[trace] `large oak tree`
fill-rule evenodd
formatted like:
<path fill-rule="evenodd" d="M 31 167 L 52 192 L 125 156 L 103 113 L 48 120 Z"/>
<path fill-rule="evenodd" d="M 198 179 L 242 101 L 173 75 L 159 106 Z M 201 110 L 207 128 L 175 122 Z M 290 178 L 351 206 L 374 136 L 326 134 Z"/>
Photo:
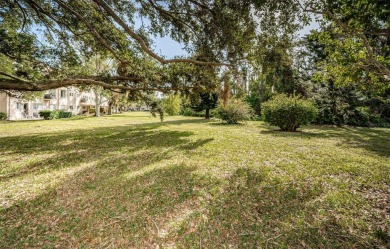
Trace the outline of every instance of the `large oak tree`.
<path fill-rule="evenodd" d="M 166 0 L 162 1 L 148 0 L 107 1 L 99 0 L 8 0 L 0 2 L 0 55 L 3 62 L 0 72 L 0 90 L 38 91 L 73 85 L 97 85 L 107 89 L 126 90 L 152 90 L 165 91 L 200 87 L 203 82 L 194 82 L 185 72 L 204 70 L 214 72 L 220 67 L 231 70 L 234 64 L 247 57 L 254 43 L 256 29 L 250 0 L 209 1 L 203 0 Z M 186 46 L 189 57 L 167 59 L 153 51 L 151 37 L 156 35 L 168 36 Z M 116 74 L 93 75 L 84 73 L 82 63 L 85 59 L 97 54 L 113 58 L 118 69 Z M 150 24 L 136 29 L 135 19 L 147 20 Z M 38 37 L 43 33 L 45 37 Z"/>

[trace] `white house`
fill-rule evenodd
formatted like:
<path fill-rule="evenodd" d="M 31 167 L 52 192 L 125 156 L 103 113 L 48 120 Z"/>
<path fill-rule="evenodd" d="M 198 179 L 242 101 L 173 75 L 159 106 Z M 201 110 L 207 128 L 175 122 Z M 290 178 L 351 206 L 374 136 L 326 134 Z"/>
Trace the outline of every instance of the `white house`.
<path fill-rule="evenodd" d="M 62 110 L 71 112 L 75 115 L 93 113 L 95 110 L 95 94 L 92 90 L 86 91 L 80 91 L 79 89 L 72 87 L 65 88 L 61 88 L 55 89 L 45 92 L 41 98 L 30 101 L 26 101 L 18 98 L 12 97 L 5 93 L 0 93 L 0 112 L 3 112 L 7 114 L 9 120 L 30 119 L 39 118 L 39 111 L 44 110 Z M 104 114 L 108 109 L 108 104 L 106 100 L 101 105 L 101 110 Z"/>

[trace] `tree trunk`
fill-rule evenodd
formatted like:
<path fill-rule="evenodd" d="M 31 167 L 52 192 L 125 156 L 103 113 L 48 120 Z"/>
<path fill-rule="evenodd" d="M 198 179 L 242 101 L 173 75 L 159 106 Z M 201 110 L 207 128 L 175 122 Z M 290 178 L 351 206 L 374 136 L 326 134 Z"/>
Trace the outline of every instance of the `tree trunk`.
<path fill-rule="evenodd" d="M 94 89 L 95 97 L 95 115 L 96 117 L 100 117 L 100 94 L 99 94 L 97 89 Z"/>
<path fill-rule="evenodd" d="M 206 109 L 205 119 L 210 119 L 210 109 Z"/>
<path fill-rule="evenodd" d="M 229 82 L 225 82 L 224 84 L 223 95 L 223 106 L 226 107 L 228 103 L 230 96 L 230 84 Z"/>
<path fill-rule="evenodd" d="M 112 103 L 113 102 L 109 101 L 108 106 L 108 111 L 107 115 L 112 115 Z"/>

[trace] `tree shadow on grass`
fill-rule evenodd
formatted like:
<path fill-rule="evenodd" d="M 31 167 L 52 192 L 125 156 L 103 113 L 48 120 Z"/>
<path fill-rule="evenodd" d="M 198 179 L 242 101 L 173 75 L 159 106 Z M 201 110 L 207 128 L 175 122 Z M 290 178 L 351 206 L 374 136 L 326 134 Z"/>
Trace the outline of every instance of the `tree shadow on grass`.
<path fill-rule="evenodd" d="M 230 124 L 225 122 L 221 122 L 219 121 L 213 120 L 213 122 L 210 122 L 209 125 L 214 126 L 220 126 L 233 127 L 231 126 L 235 127 L 239 127 L 247 125 L 247 123 L 242 122 L 234 124 Z"/>
<path fill-rule="evenodd" d="M 149 247 L 158 243 L 160 234 L 157 223 L 164 223 L 168 213 L 172 213 L 177 206 L 185 202 L 191 202 L 198 194 L 197 189 L 204 180 L 200 179 L 195 180 L 192 173 L 194 169 L 181 163 L 178 156 L 197 154 L 195 150 L 214 139 L 192 139 L 193 132 L 166 130 L 159 130 L 160 124 L 143 124 L 130 127 L 126 126 L 37 134 L 26 136 L 12 136 L 4 137 L 0 140 L 1 154 L 8 158 L 4 165 L 21 159 L 22 166 L 16 169 L 10 169 L 0 177 L 0 184 L 5 187 L 0 193 L 11 200 L 0 212 L 1 231 L 0 236 L 0 248 L 30 247 L 52 247 L 56 245 L 62 247 L 78 247 L 87 245 L 94 247 L 114 242 L 117 246 Z M 81 169 L 67 175 L 66 170 L 78 167 Z M 38 159 L 30 161 L 22 161 L 33 156 Z M 206 184 L 213 185 L 206 180 Z"/>
<path fill-rule="evenodd" d="M 177 120 L 165 121 L 161 123 L 162 125 L 167 124 L 179 125 L 182 124 L 192 124 L 207 123 L 210 121 L 203 118 L 188 118 L 190 119 Z"/>
<path fill-rule="evenodd" d="M 104 128 L 96 128 L 85 130 L 78 130 L 52 133 L 34 134 L 27 136 L 15 136 L 3 137 L 0 141 L 1 154 L 4 160 L 0 177 L 0 185 L 3 189 L 2 194 L 6 196 L 6 209 L 25 199 L 35 198 L 34 188 L 39 189 L 38 193 L 44 189 L 48 188 L 56 182 L 61 181 L 76 171 L 89 169 L 89 164 L 98 164 L 108 168 L 118 169 L 122 167 L 128 170 L 133 170 L 166 160 L 178 155 L 188 155 L 201 146 L 213 140 L 211 139 L 201 139 L 195 140 L 191 138 L 192 132 L 156 129 L 160 126 L 146 124 L 148 125 L 135 125 L 131 128 L 124 126 Z M 23 194 L 26 190 L 31 196 L 24 198 Z M 34 183 L 38 181 L 40 185 Z M 14 166 L 10 166 L 13 162 Z"/>
<path fill-rule="evenodd" d="M 324 138 L 336 138 L 341 140 L 338 146 L 359 147 L 375 153 L 379 155 L 379 156 L 390 157 L 390 129 L 382 128 L 368 128 L 346 127 L 340 128 L 336 127 L 320 126 L 311 126 L 302 130 L 302 132 L 283 132 L 275 130 L 268 128 L 259 132 L 262 134 L 268 134 L 273 136 L 291 138 L 309 139 Z"/>
<path fill-rule="evenodd" d="M 178 210 L 183 205 L 195 206 L 191 202 L 199 196 L 199 186 L 211 186 L 210 181 L 196 178 L 192 173 L 196 168 L 183 165 L 169 165 L 133 175 L 126 167 L 117 168 L 113 171 L 104 166 L 108 162 L 101 162 L 98 166 L 86 172 L 82 172 L 65 182 L 57 189 L 40 196 L 32 202 L 28 202 L 12 208 L 1 214 L 1 221 L 5 228 L 0 236 L 0 246 L 4 248 L 26 247 L 47 247 L 76 248 L 80 247 L 95 248 L 109 243 L 115 247 L 154 248 L 161 242 L 163 233 L 162 224 L 169 223 L 170 215 Z"/>

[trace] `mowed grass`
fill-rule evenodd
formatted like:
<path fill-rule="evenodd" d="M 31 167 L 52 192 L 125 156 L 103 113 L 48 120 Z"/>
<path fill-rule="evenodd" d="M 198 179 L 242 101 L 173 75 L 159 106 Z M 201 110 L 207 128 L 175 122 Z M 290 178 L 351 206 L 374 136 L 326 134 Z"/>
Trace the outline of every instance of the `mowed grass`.
<path fill-rule="evenodd" d="M 93 118 L 80 117 L 48 121 L 0 122 L 0 248 L 375 248 L 390 247 L 390 129 L 340 128 L 311 126 L 298 133 L 278 132 L 258 121 L 240 125 L 222 125 L 215 121 L 206 121 L 200 118 L 170 117 L 163 123 L 143 112 Z"/>

